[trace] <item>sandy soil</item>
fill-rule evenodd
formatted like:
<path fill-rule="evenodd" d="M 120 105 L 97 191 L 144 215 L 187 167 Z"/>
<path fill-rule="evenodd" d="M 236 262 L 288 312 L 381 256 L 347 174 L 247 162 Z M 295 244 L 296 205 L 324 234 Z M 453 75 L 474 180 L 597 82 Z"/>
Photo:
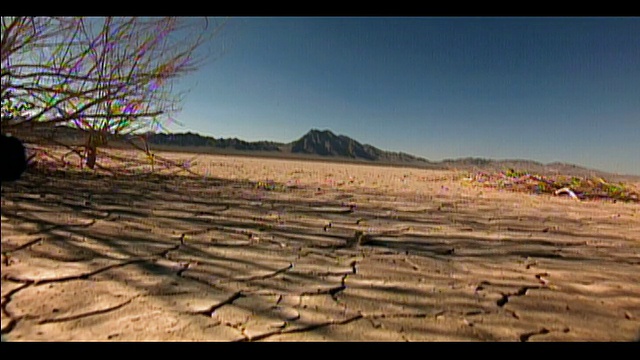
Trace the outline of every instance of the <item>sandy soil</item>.
<path fill-rule="evenodd" d="M 7 341 L 130 340 L 241 341 L 635 341 L 640 335 L 640 207 L 636 204 L 570 200 L 563 197 L 539 196 L 474 187 L 454 172 L 223 156 L 199 156 L 192 168 L 200 177 L 143 175 L 116 178 L 74 171 L 28 174 L 17 183 L 2 185 L 2 335 Z M 176 159 L 193 157 L 185 154 L 161 154 Z"/>

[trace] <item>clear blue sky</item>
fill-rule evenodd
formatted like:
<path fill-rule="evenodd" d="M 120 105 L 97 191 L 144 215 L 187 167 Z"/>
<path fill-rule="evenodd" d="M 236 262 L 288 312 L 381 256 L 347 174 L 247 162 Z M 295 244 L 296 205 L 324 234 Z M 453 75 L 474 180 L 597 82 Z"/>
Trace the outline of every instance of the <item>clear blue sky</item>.
<path fill-rule="evenodd" d="M 497 159 L 516 158 L 543 162 L 562 161 L 609 171 L 640 175 L 640 18 L 476 18 L 472 17 L 382 18 L 316 18 L 249 17 L 230 19 L 223 34 L 207 45 L 215 54 L 224 48 L 223 54 L 208 61 L 199 70 L 181 80 L 177 88 L 190 90 L 183 103 L 183 110 L 174 117 L 185 126 L 170 125 L 168 130 L 176 132 L 192 131 L 216 137 L 237 137 L 248 141 L 265 140 L 288 142 L 298 139 L 312 128 L 327 129 L 386 150 L 401 151 L 434 160 L 472 156 Z"/>

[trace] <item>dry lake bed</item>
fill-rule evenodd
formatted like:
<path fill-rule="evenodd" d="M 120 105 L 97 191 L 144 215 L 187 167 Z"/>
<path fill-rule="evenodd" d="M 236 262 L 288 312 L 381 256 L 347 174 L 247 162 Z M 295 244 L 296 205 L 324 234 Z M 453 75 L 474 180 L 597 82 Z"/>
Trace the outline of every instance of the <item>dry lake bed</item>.
<path fill-rule="evenodd" d="M 33 171 L 14 184 L 2 184 L 2 335 L 7 341 L 131 341 L 148 340 L 195 341 L 637 341 L 640 337 L 640 205 L 632 203 L 601 201 L 576 201 L 566 197 L 524 194 L 480 187 L 465 180 L 465 173 L 406 168 L 228 156 L 198 155 L 189 168 L 198 175 L 158 175 L 114 176 L 77 171 Z M 164 157 L 181 161 L 194 155 L 163 153 Z"/>

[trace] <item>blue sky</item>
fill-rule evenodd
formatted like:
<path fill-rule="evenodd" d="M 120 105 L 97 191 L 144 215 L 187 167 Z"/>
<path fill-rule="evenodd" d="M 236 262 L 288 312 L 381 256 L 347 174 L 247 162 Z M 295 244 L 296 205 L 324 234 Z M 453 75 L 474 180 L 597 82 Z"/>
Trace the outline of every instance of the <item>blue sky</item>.
<path fill-rule="evenodd" d="M 386 150 L 406 152 L 433 160 L 471 156 L 497 159 L 516 158 L 545 162 L 562 161 L 609 171 L 640 175 L 640 18 L 530 18 L 434 17 L 402 18 L 366 17 L 328 18 L 241 17 L 229 19 L 224 32 L 208 44 L 204 51 L 221 55 L 210 59 L 196 72 L 181 79 L 177 88 L 190 90 L 175 117 L 184 126 L 170 125 L 168 130 L 176 132 L 192 131 L 216 137 L 237 137 L 248 141 L 263 140 L 289 142 L 299 138 L 312 128 L 330 130 Z"/>

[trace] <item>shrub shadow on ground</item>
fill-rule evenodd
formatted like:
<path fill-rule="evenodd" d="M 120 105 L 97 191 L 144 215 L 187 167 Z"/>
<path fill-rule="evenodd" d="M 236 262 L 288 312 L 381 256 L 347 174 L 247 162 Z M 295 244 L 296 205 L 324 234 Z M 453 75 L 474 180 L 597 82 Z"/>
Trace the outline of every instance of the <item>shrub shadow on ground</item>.
<path fill-rule="evenodd" d="M 141 175 L 116 177 L 69 171 L 31 172 L 18 182 L 2 186 L 2 335 L 13 339 L 80 339 L 299 340 L 454 340 L 527 341 L 539 338 L 562 340 L 631 340 L 636 333 L 640 308 L 637 286 L 626 286 L 624 280 L 640 282 L 632 266 L 640 264 L 639 245 L 627 236 L 611 232 L 591 233 L 578 218 L 555 214 L 550 221 L 542 214 L 514 216 L 489 201 L 466 208 L 473 201 L 441 196 L 415 202 L 404 199 L 401 207 L 392 193 L 348 193 L 308 186 L 289 187 L 282 183 L 267 191 L 259 182 L 188 176 Z M 608 324 L 596 330 L 585 317 Z M 565 275 L 574 271 L 575 285 Z"/>

